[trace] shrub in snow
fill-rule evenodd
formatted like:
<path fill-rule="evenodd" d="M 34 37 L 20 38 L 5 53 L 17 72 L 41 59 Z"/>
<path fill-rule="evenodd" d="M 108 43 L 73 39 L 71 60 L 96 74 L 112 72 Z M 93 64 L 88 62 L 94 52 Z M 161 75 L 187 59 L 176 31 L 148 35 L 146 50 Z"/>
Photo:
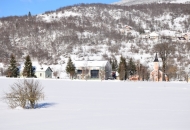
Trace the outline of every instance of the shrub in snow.
<path fill-rule="evenodd" d="M 20 80 L 12 85 L 11 84 L 10 91 L 11 92 L 5 93 L 4 99 L 11 108 L 14 108 L 21 107 L 25 109 L 26 108 L 30 108 L 34 109 L 35 108 L 38 101 L 44 99 L 43 87 L 40 85 L 39 81 L 31 79 L 23 79 L 25 80 Z"/>

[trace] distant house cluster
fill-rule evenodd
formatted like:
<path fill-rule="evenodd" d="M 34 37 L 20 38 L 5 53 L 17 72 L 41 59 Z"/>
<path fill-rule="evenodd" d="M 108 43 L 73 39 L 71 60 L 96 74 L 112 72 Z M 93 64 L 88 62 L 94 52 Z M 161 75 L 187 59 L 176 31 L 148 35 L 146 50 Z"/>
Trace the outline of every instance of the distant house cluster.
<path fill-rule="evenodd" d="M 152 32 L 148 29 L 144 29 L 144 33 L 140 34 L 140 38 L 144 39 L 148 39 L 152 40 L 157 41 L 162 37 L 164 37 L 173 40 L 171 41 L 186 42 L 190 42 L 190 32 L 182 33 L 180 33 L 176 31 L 165 30 L 158 32 L 156 31 Z M 119 30 L 121 33 L 126 35 L 128 33 L 134 31 L 133 27 L 129 26 L 130 25 L 126 25 L 122 27 L 121 26 Z"/>
<path fill-rule="evenodd" d="M 93 60 L 75 60 L 77 61 L 73 61 L 73 63 L 75 67 L 75 74 L 74 78 L 80 80 L 102 80 L 115 79 L 120 80 L 119 77 L 119 73 L 115 72 L 117 71 L 112 71 L 112 66 L 108 60 L 99 61 Z M 46 79 L 49 78 L 58 78 L 55 76 L 53 76 L 53 71 L 50 66 L 44 65 L 36 65 L 36 63 L 33 67 L 35 72 L 35 77 L 38 78 Z M 168 79 L 167 75 L 163 75 L 163 73 L 159 68 L 159 61 L 157 55 L 157 53 L 153 62 L 154 65 L 151 72 L 150 71 L 150 76 L 149 80 L 152 81 L 163 81 L 164 78 L 166 82 Z M 129 76 L 129 80 L 134 81 L 143 81 L 142 76 L 138 75 L 139 74 L 136 74 Z M 19 68 L 20 73 L 20 77 L 25 77 L 22 75 L 23 71 L 24 65 L 20 65 L 22 66 Z"/>
<path fill-rule="evenodd" d="M 165 37 L 166 38 L 171 39 L 171 41 L 176 42 L 190 42 L 190 34 L 189 32 L 185 33 L 178 33 L 174 31 L 166 31 L 166 30 L 162 32 L 150 32 L 150 30 L 143 30 L 146 32 L 142 34 L 139 36 L 143 39 L 148 39 L 158 41 L 161 37 Z"/>

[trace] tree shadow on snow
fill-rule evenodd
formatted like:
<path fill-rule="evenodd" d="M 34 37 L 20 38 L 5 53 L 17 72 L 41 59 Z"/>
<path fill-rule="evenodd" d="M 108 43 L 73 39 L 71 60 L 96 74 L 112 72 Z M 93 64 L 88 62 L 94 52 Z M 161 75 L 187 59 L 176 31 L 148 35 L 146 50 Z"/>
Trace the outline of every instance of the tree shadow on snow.
<path fill-rule="evenodd" d="M 40 103 L 36 105 L 36 108 L 48 108 L 52 106 L 56 105 L 56 103 Z"/>

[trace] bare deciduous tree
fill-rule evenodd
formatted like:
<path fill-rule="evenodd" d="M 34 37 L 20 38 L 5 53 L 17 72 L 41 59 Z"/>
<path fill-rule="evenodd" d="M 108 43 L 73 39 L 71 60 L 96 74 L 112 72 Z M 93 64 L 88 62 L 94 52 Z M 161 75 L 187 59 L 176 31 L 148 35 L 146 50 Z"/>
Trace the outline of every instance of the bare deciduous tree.
<path fill-rule="evenodd" d="M 11 108 L 21 107 L 24 108 L 30 108 L 34 109 L 36 106 L 38 101 L 44 99 L 44 97 L 43 88 L 39 82 L 39 81 L 31 79 L 32 80 L 26 79 L 28 80 L 24 79 L 25 80 L 20 80 L 12 85 L 11 84 L 10 91 L 10 92 L 5 93 L 5 97 L 3 98 Z"/>
<path fill-rule="evenodd" d="M 100 70 L 100 77 L 101 81 L 104 80 L 105 80 L 105 68 L 103 66 Z"/>
<path fill-rule="evenodd" d="M 161 58 L 163 63 L 162 64 L 163 74 L 166 74 L 166 69 L 168 65 L 167 63 L 169 56 L 175 52 L 175 46 L 173 44 L 169 43 L 158 43 L 160 44 L 156 44 L 154 47 L 154 51 L 158 52 L 160 57 Z M 163 79 L 165 82 L 165 78 Z M 162 76 L 164 77 L 166 76 Z"/>

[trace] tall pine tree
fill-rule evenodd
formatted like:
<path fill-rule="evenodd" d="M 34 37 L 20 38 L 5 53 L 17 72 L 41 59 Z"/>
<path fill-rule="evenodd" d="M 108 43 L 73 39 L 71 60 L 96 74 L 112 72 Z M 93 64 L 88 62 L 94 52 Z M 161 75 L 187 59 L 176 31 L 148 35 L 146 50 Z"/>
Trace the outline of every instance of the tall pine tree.
<path fill-rule="evenodd" d="M 15 58 L 15 57 L 12 53 L 10 59 L 10 64 L 8 68 L 7 76 L 10 77 L 17 77 L 19 74 L 18 67 L 17 69 L 17 64 Z"/>
<path fill-rule="evenodd" d="M 113 71 L 117 71 L 118 67 L 117 59 L 115 57 L 112 62 L 112 69 Z"/>
<path fill-rule="evenodd" d="M 31 12 L 29 10 L 28 17 L 31 17 Z"/>
<path fill-rule="evenodd" d="M 24 77 L 35 77 L 35 71 L 34 70 L 36 69 L 33 68 L 31 60 L 29 55 L 28 55 L 25 60 L 24 66 L 25 65 L 24 67 L 23 74 Z"/>
<path fill-rule="evenodd" d="M 66 72 L 71 76 L 69 77 L 73 79 L 75 72 L 75 67 L 70 57 L 69 57 L 66 68 Z"/>
<path fill-rule="evenodd" d="M 134 75 L 136 72 L 136 67 L 135 63 L 131 57 L 128 64 L 128 68 L 130 76 Z"/>
<path fill-rule="evenodd" d="M 112 71 L 117 71 L 118 67 L 117 59 L 114 57 L 113 59 L 111 58 L 110 57 L 109 61 L 112 67 Z"/>
<path fill-rule="evenodd" d="M 127 66 L 126 59 L 122 56 L 121 55 L 120 60 L 118 71 L 120 80 L 126 80 L 127 76 Z"/>

